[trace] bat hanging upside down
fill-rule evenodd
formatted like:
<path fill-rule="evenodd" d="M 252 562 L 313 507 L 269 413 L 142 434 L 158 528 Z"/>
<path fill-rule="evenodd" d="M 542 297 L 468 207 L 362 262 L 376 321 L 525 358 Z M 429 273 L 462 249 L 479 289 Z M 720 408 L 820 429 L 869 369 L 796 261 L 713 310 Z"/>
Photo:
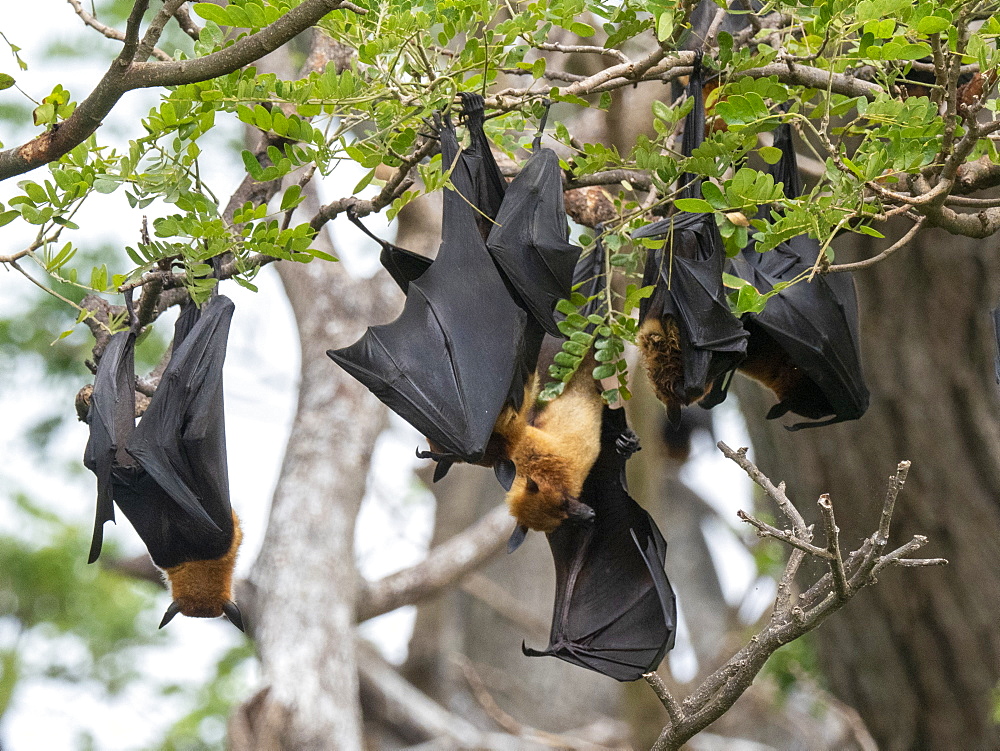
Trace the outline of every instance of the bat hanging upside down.
<path fill-rule="evenodd" d="M 243 618 L 232 596 L 232 576 L 242 535 L 237 517 L 230 506 L 224 417 L 222 372 L 233 303 L 225 296 L 214 296 L 199 309 L 190 303 L 177 321 L 171 359 L 139 424 L 135 426 L 135 391 L 134 352 L 137 324 L 133 313 L 133 328 L 113 335 L 98 366 L 88 417 L 90 436 L 83 461 L 98 477 L 97 513 L 89 563 L 100 556 L 105 521 L 115 521 L 114 503 L 125 514 L 146 546 L 154 564 L 166 573 L 173 599 L 162 620 L 161 629 L 178 613 L 194 617 L 225 617 L 243 631 Z M 131 314 L 131 299 L 125 302 Z"/>

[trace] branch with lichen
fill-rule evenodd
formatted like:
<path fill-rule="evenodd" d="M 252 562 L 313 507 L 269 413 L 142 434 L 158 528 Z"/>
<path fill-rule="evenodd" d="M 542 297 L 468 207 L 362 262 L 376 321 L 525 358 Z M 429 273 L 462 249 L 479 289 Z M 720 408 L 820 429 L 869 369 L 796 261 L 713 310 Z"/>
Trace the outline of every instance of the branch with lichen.
<path fill-rule="evenodd" d="M 777 506 L 789 527 L 774 526 L 742 511 L 739 517 L 756 528 L 758 536 L 777 539 L 793 548 L 784 572 L 780 579 L 772 613 L 766 625 L 737 653 L 707 678 L 685 699 L 678 701 L 655 671 L 644 676 L 668 712 L 670 721 L 663 729 L 654 747 L 655 751 L 673 751 L 724 714 L 750 685 L 766 661 L 777 649 L 814 629 L 833 613 L 848 603 L 864 587 L 874 584 L 879 573 L 889 567 L 924 567 L 947 564 L 945 559 L 912 557 L 928 540 L 918 534 L 899 548 L 886 552 L 896 498 L 903 487 L 910 465 L 909 461 L 901 461 L 889 482 L 882 507 L 878 527 L 857 549 L 847 554 L 842 549 L 832 501 L 829 495 L 823 494 L 818 501 L 822 544 L 814 543 L 813 527 L 806 525 L 802 515 L 791 502 L 782 483 L 776 485 L 747 458 L 745 448 L 735 451 L 722 442 L 717 445 L 725 456 L 739 465 Z M 794 592 L 795 577 L 807 555 L 821 561 L 829 570 L 796 596 Z"/>

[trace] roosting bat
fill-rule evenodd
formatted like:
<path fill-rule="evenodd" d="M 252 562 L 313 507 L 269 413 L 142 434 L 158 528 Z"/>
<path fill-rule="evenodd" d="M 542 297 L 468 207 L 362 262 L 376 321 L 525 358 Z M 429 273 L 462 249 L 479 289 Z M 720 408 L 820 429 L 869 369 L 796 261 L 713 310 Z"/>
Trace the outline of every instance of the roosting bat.
<path fill-rule="evenodd" d="M 869 396 L 860 363 L 857 301 L 853 278 L 849 272 L 815 276 L 811 281 L 797 282 L 768 299 L 762 312 L 744 314 L 743 323 L 750 335 L 746 359 L 739 367 L 740 371 L 770 387 L 780 401 L 766 414 L 769 420 L 790 412 L 822 422 L 802 423 L 788 426 L 790 430 L 819 426 L 860 418 L 868 408 Z M 730 272 L 751 283 L 759 292 L 767 293 L 779 282 L 788 282 L 809 272 L 814 265 L 820 249 L 818 242 L 804 235 L 795 237 L 765 253 L 758 253 L 752 243 L 730 262 Z M 784 182 L 786 195 L 796 197 L 801 191 L 789 124 L 776 129 L 775 144 L 783 154 L 774 172 L 776 182 Z M 717 401 L 725 398 L 727 377 L 722 376 L 710 399 Z"/>
<path fill-rule="evenodd" d="M 191 306 L 184 310 L 176 324 L 172 357 L 139 424 L 135 426 L 134 359 L 135 329 L 113 335 L 98 368 L 88 419 L 91 434 L 85 453 L 85 465 L 98 476 L 98 495 L 95 527 L 89 561 L 94 562 L 101 552 L 104 522 L 114 519 L 113 499 L 135 528 L 157 566 L 164 570 L 170 583 L 173 600 L 160 625 L 164 626 L 178 613 L 195 617 L 225 617 L 243 630 L 241 613 L 232 599 L 232 575 L 241 538 L 238 520 L 230 505 L 224 417 L 222 372 L 233 303 L 225 296 L 213 296 L 199 311 Z"/>
<path fill-rule="evenodd" d="M 593 518 L 593 511 L 579 500 L 586 479 L 599 453 L 601 422 L 603 403 L 591 374 L 595 361 L 589 356 L 580 365 L 560 396 L 548 404 L 537 405 L 538 389 L 562 344 L 561 339 L 545 335 L 538 363 L 538 374 L 530 381 L 533 387 L 520 411 L 501 428 L 517 473 L 505 501 L 518 522 L 507 546 L 510 553 L 522 544 L 528 530 L 551 532 L 567 519 L 577 522 L 587 522 Z M 590 253 L 579 260 L 574 271 L 573 286 L 581 295 L 592 299 L 580 312 L 584 317 L 596 312 L 607 281 L 604 271 L 604 248 L 598 239 Z"/>
<path fill-rule="evenodd" d="M 569 294 L 573 269 L 579 249 L 569 244 L 565 212 L 562 208 L 561 177 L 555 155 L 547 149 L 537 149 L 505 194 L 496 214 L 488 251 L 480 238 L 485 226 L 476 223 L 497 206 L 499 173 L 482 130 L 481 99 L 468 97 L 471 149 L 460 152 L 453 128 L 447 124 L 441 132 L 443 162 L 457 191 L 446 191 L 443 224 L 443 244 L 436 260 L 417 278 L 408 278 L 407 302 L 400 317 L 389 325 L 371 328 L 356 345 L 327 353 L 428 438 L 432 451 L 419 454 L 439 461 L 434 479 L 440 479 L 455 460 L 494 466 L 500 481 L 509 488 L 514 478 L 511 446 L 525 396 L 546 326 L 556 329 L 551 314 L 556 301 Z M 555 269 L 535 281 L 523 269 Z M 426 347 L 429 336 L 437 346 Z M 480 237 L 469 230 L 480 227 Z"/>
<path fill-rule="evenodd" d="M 676 607 L 674 594 L 664 571 L 666 543 L 650 516 L 628 494 L 625 477 L 626 460 L 638 447 L 638 441 L 627 425 L 623 409 L 603 408 L 599 456 L 586 478 L 580 500 L 595 511 L 592 524 L 563 524 L 547 536 L 556 569 L 556 593 L 549 647 L 540 652 L 521 645 L 527 656 L 551 655 L 622 681 L 635 680 L 657 667 L 675 639 Z"/>
<path fill-rule="evenodd" d="M 632 238 L 665 237 L 664 244 L 648 252 L 642 285 L 656 287 L 652 295 L 640 304 L 640 331 L 637 340 L 656 395 L 665 405 L 671 421 L 677 422 L 681 408 L 703 398 L 716 378 L 733 370 L 745 355 L 747 334 L 729 307 L 721 279 L 725 258 L 721 239 L 712 214 L 679 212 L 670 218 L 650 224 L 633 233 Z M 694 105 L 685 122 L 683 153 L 688 156 L 704 137 L 704 119 L 700 70 L 697 65 L 688 89 Z M 689 198 L 693 195 L 698 183 L 683 174 L 680 182 L 688 184 L 682 193 Z"/>
<path fill-rule="evenodd" d="M 342 349 L 328 351 L 329 356 L 429 439 L 435 453 L 454 461 L 484 462 L 497 419 L 515 397 L 519 408 L 525 385 L 514 381 L 521 369 L 527 313 L 514 301 L 478 230 L 475 212 L 467 198 L 475 194 L 471 168 L 461 157 L 454 128 L 447 122 L 441 130 L 443 163 L 452 167 L 451 180 L 456 190 L 445 191 L 442 244 L 436 258 L 419 277 L 408 281 L 406 302 L 399 318 L 388 324 L 371 327 L 358 342 Z"/>

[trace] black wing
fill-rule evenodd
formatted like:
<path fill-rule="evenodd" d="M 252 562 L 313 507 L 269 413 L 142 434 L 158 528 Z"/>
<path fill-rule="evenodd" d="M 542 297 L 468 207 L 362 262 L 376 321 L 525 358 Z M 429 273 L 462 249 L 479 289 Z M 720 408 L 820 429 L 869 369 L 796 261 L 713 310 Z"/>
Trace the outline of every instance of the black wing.
<path fill-rule="evenodd" d="M 359 341 L 346 348 L 328 351 L 328 355 L 407 421 L 448 454 L 465 461 L 478 461 L 484 454 L 497 417 L 512 393 L 524 390 L 513 387 L 523 356 L 526 315 L 511 297 L 476 228 L 475 213 L 466 197 L 474 195 L 470 170 L 457 156 L 459 152 L 454 130 L 449 124 L 440 132 L 445 166 L 454 164 L 451 179 L 458 192 L 445 192 L 442 245 L 435 260 L 419 278 L 410 282 L 403 312 L 393 323 L 371 327 Z"/>
<path fill-rule="evenodd" d="M 830 418 L 821 422 L 794 424 L 789 429 L 820 426 L 860 418 L 868 408 L 869 396 L 861 366 L 858 309 L 854 280 L 850 272 L 815 276 L 812 281 L 799 281 L 768 300 L 762 312 L 745 314 L 744 321 L 751 338 L 745 368 L 775 373 L 780 365 L 761 362 L 770 359 L 787 361 L 779 367 L 795 378 L 783 376 L 777 378 L 779 402 L 766 416 L 771 420 L 790 412 L 812 419 Z M 769 292 L 778 282 L 788 282 L 810 271 L 820 251 L 819 242 L 804 235 L 795 237 L 766 253 L 758 253 L 752 243 L 731 261 L 731 271 L 763 293 Z M 774 143 L 783 150 L 783 157 L 776 167 L 775 177 L 795 194 L 800 188 L 791 140 L 791 128 L 786 123 L 777 130 Z"/>
<path fill-rule="evenodd" d="M 469 197 L 477 211 L 476 222 L 484 241 L 488 239 L 493 228 L 507 189 L 507 184 L 493 156 L 489 140 L 484 132 L 484 101 L 482 96 L 468 92 L 461 92 L 463 121 L 468 130 L 470 141 L 469 147 L 462 152 L 462 157 L 470 173 L 473 193 Z"/>
<path fill-rule="evenodd" d="M 349 220 L 368 236 L 381 246 L 380 262 L 405 295 L 408 291 L 409 283 L 420 277 L 432 263 L 432 259 L 397 246 L 380 238 L 370 231 L 360 220 L 357 215 L 351 208 L 347 213 Z"/>
<path fill-rule="evenodd" d="M 676 600 L 663 568 L 666 543 L 652 519 L 628 494 L 624 473 L 627 456 L 636 449 L 628 444 L 635 440 L 625 421 L 624 410 L 604 408 L 600 454 L 586 481 L 580 500 L 593 508 L 596 516 L 591 525 L 564 524 L 548 536 L 556 571 L 556 596 L 549 647 L 542 652 L 522 647 L 528 656 L 551 655 L 622 681 L 631 681 L 656 668 L 674 641 L 676 618 Z"/>
<path fill-rule="evenodd" d="M 648 253 L 642 285 L 655 285 L 654 294 L 640 304 L 640 322 L 652 317 L 672 316 L 678 327 L 683 378 L 677 388 L 684 404 L 700 397 L 715 379 L 734 369 L 745 356 L 748 334 L 729 308 L 722 279 L 725 255 L 712 215 L 681 212 L 669 219 L 649 225 L 634 233 L 633 238 L 665 236 L 664 244 Z"/>
<path fill-rule="evenodd" d="M 553 313 L 556 302 L 570 296 L 574 271 L 581 249 L 568 241 L 569 233 L 558 156 L 549 149 L 539 149 L 533 153 L 508 189 L 488 242 L 489 252 L 511 284 L 517 296 L 538 324 L 552 336 L 561 337 Z"/>
<path fill-rule="evenodd" d="M 135 428 L 134 356 L 135 334 L 128 330 L 112 336 L 100 361 L 97 372 L 87 420 L 91 433 L 85 450 L 84 465 L 97 475 L 98 492 L 95 525 L 88 562 L 93 563 L 100 555 L 103 539 L 103 524 L 114 519 L 112 475 L 114 465 L 118 463 L 128 464 L 132 461 L 125 451 L 126 443 Z"/>
<path fill-rule="evenodd" d="M 222 378 L 229 328 L 234 306 L 226 296 L 215 296 L 203 305 L 199 318 L 180 346 L 176 348 L 145 413 L 127 445 L 128 452 L 136 459 L 142 469 L 124 469 L 117 473 L 116 502 L 137 529 L 157 565 L 172 565 L 162 563 L 165 551 L 158 550 L 155 541 L 161 537 L 169 544 L 186 547 L 193 560 L 218 558 L 230 549 L 234 527 L 229 494 Z M 163 532 L 164 526 L 174 526 L 176 534 Z"/>

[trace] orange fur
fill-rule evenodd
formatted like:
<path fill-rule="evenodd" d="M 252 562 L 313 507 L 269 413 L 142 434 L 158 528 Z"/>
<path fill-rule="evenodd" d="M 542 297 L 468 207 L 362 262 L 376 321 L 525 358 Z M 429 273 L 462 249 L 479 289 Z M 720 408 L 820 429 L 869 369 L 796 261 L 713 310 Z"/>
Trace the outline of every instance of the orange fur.
<path fill-rule="evenodd" d="M 661 319 L 649 318 L 640 327 L 637 343 L 642 353 L 647 372 L 657 398 L 672 412 L 697 400 L 689 400 L 685 397 L 684 370 L 679 329 L 673 317 L 668 315 Z M 699 398 L 705 395 L 706 391 Z"/>
<path fill-rule="evenodd" d="M 536 398 L 527 399 L 520 413 L 507 421 L 501 430 L 516 468 L 516 477 L 506 500 L 511 512 L 521 526 L 544 532 L 553 532 L 568 515 L 568 501 L 578 499 L 587 476 L 599 453 L 602 404 L 596 384 L 590 376 L 590 368 L 583 364 L 562 395 L 533 415 Z"/>
<path fill-rule="evenodd" d="M 224 603 L 232 601 L 232 578 L 242 534 L 238 518 L 233 511 L 234 534 L 230 549 L 221 558 L 209 560 L 189 561 L 164 570 L 169 581 L 173 599 L 178 605 L 182 614 L 191 617 L 205 617 L 209 618 L 222 616 Z"/>
<path fill-rule="evenodd" d="M 794 365 L 785 351 L 769 336 L 764 339 L 759 339 L 753 351 L 749 352 L 746 360 L 739 366 L 739 370 L 746 375 L 760 382 L 772 390 L 780 401 L 784 401 L 800 384 L 804 376 L 803 371 Z"/>

